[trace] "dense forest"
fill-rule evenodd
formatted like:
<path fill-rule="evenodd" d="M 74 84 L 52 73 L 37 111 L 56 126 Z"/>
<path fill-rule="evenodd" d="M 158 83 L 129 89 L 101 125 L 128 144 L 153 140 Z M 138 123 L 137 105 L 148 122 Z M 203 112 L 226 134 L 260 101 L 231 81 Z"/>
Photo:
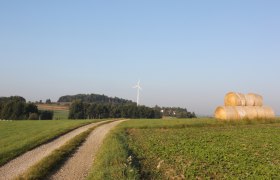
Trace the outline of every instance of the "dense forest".
<path fill-rule="evenodd" d="M 134 119 L 141 118 L 148 118 L 150 119 L 161 118 L 161 113 L 159 109 L 152 108 L 144 106 L 138 106 L 135 104 L 128 104 L 124 105 L 120 104 L 99 104 L 87 103 L 83 102 L 80 100 L 76 100 L 71 104 L 69 114 L 69 119 L 94 119 L 115 118 L 130 118 Z"/>
<path fill-rule="evenodd" d="M 76 100 L 80 100 L 85 103 L 105 104 L 136 104 L 132 102 L 133 101 L 123 99 L 116 97 L 109 97 L 105 95 L 91 94 L 79 94 L 75 95 L 69 95 L 63 96 L 59 98 L 58 103 L 68 102 L 70 103 Z"/>
<path fill-rule="evenodd" d="M 26 103 L 26 101 L 23 97 L 17 96 L 13 96 L 9 97 L 0 97 L 0 119 L 9 120 L 28 120 L 26 119 L 32 120 L 36 120 L 40 119 L 43 120 L 48 119 L 52 119 L 53 117 L 53 112 L 49 111 L 39 111 L 37 107 L 34 103 Z"/>

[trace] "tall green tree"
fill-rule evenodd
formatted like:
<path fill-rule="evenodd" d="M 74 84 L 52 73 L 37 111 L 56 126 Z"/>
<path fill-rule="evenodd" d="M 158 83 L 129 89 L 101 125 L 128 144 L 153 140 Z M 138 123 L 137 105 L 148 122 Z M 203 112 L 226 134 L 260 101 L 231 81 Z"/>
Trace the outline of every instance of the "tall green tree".
<path fill-rule="evenodd" d="M 78 100 L 77 100 L 73 102 L 70 107 L 69 112 L 69 119 L 86 119 L 86 112 L 85 105 L 82 101 Z"/>
<path fill-rule="evenodd" d="M 43 110 L 44 111 L 39 111 L 39 119 L 42 120 L 52 120 L 53 119 L 53 115 L 54 115 L 53 111 Z"/>
<path fill-rule="evenodd" d="M 0 102 L 1 106 L 0 111 L 0 117 L 1 119 L 14 120 L 21 120 L 28 119 L 30 113 L 38 113 L 38 111 L 37 106 L 31 103 L 26 103 L 25 99 L 19 96 L 14 96 L 10 97 L 0 98 Z"/>
<path fill-rule="evenodd" d="M 47 99 L 46 102 L 46 104 L 51 104 L 51 102 L 52 104 L 51 99 Z"/>

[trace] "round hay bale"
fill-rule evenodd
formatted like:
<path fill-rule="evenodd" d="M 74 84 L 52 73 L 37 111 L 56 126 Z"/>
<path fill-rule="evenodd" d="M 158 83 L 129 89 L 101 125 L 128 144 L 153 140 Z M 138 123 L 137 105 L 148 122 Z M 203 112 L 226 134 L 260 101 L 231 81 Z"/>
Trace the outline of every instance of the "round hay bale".
<path fill-rule="evenodd" d="M 249 93 L 245 96 L 247 97 L 249 101 L 248 102 L 246 98 L 246 105 L 248 106 L 252 105 L 253 106 L 263 106 L 263 97 L 260 95 L 253 93 Z M 252 101 L 254 98 L 254 104 Z"/>
<path fill-rule="evenodd" d="M 267 106 L 263 107 L 257 106 L 221 106 L 217 108 L 215 112 L 215 118 L 222 120 L 246 120 L 246 119 L 250 120 L 254 120 L 258 119 L 260 120 L 275 119 L 275 113 L 272 108 L 271 108 Z"/>
<path fill-rule="evenodd" d="M 255 107 L 256 106 L 263 106 L 263 97 L 260 95 L 256 95 Z"/>
<path fill-rule="evenodd" d="M 256 102 L 255 98 L 256 99 L 255 95 L 251 94 L 245 94 L 246 104 L 246 106 L 255 106 L 255 100 Z"/>
<path fill-rule="evenodd" d="M 247 112 L 243 106 L 236 106 L 235 108 L 238 116 L 238 120 L 241 120 L 248 119 L 248 115 Z"/>
<path fill-rule="evenodd" d="M 227 93 L 225 97 L 225 106 L 245 106 L 246 104 L 246 100 L 244 94 L 240 93 L 230 92 L 231 93 Z"/>
<path fill-rule="evenodd" d="M 244 106 L 243 108 L 246 113 L 247 117 L 247 119 L 252 120 L 256 119 L 258 116 L 257 110 L 256 110 L 255 106 Z"/>
<path fill-rule="evenodd" d="M 265 109 L 263 107 L 255 106 L 255 108 L 257 112 L 257 119 L 266 119 Z"/>
<path fill-rule="evenodd" d="M 231 106 L 220 106 L 216 109 L 215 114 L 215 118 L 222 120 L 237 120 L 238 118 L 237 113 L 235 109 L 235 107 Z"/>
<path fill-rule="evenodd" d="M 267 119 L 274 119 L 275 117 L 275 113 L 271 107 L 265 106 L 263 107 L 264 111 L 266 120 Z"/>

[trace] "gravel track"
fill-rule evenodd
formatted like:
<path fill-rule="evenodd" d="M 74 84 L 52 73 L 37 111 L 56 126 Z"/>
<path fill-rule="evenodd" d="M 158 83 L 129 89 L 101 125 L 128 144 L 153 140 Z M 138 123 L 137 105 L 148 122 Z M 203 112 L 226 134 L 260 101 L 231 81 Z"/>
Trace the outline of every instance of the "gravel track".
<path fill-rule="evenodd" d="M 105 137 L 110 131 L 113 128 L 120 123 L 124 121 L 125 120 L 119 120 L 121 121 L 117 121 L 103 125 L 97 128 L 89 135 L 84 143 L 78 149 L 75 154 L 67 160 L 63 166 L 55 173 L 49 178 L 52 180 L 81 180 L 85 179 L 88 175 L 89 171 L 92 166 L 94 158 Z"/>
<path fill-rule="evenodd" d="M 60 147 L 66 143 L 66 142 L 74 137 L 79 134 L 87 130 L 92 127 L 96 126 L 104 122 L 96 122 L 98 123 L 94 123 L 87 125 L 83 126 L 72 131 L 64 135 L 63 135 L 56 139 L 48 143 L 42 145 L 23 154 L 0 167 L 0 180 L 8 180 L 16 178 L 18 176 L 23 173 L 29 168 L 40 161 L 41 160 L 45 157 L 49 155 L 56 149 Z"/>

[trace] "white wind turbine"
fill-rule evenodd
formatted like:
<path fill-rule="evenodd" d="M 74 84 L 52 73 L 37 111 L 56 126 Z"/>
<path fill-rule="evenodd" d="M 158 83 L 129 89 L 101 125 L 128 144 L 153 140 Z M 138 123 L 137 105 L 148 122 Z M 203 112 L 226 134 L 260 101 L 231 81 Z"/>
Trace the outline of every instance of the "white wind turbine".
<path fill-rule="evenodd" d="M 142 90 L 142 88 L 140 86 L 140 79 L 137 84 L 138 85 L 136 85 L 132 88 L 137 88 L 137 106 L 139 106 L 140 96 L 140 90 Z"/>

